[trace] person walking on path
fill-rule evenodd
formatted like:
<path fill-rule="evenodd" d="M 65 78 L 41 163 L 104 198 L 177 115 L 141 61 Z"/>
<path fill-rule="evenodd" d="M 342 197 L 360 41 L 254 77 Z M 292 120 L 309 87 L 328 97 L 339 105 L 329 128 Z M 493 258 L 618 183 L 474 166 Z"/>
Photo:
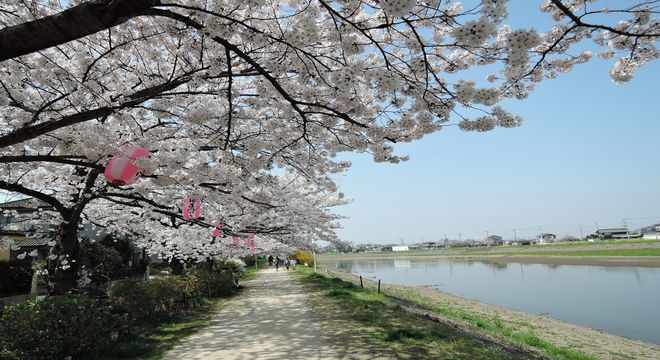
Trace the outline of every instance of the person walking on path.
<path fill-rule="evenodd" d="M 293 270 L 295 270 L 297 262 L 297 260 L 295 259 L 291 259 L 291 266 Z"/>
<path fill-rule="evenodd" d="M 275 262 L 275 267 L 277 273 L 279 270 L 279 257 L 276 257 Z"/>
<path fill-rule="evenodd" d="M 273 259 L 272 255 L 269 255 L 268 259 L 269 265 L 270 266 L 274 265 L 273 264 Z"/>
<path fill-rule="evenodd" d="M 286 270 L 289 270 L 290 262 L 288 258 L 285 258 L 284 263 L 284 264 L 286 268 Z"/>

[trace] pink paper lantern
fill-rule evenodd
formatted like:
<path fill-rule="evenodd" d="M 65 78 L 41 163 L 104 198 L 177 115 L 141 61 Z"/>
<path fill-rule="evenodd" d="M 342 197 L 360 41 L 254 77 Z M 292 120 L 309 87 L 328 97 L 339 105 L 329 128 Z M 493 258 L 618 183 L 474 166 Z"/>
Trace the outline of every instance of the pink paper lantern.
<path fill-rule="evenodd" d="M 214 239 L 220 236 L 221 234 L 221 230 L 223 226 L 223 225 L 222 221 L 215 221 L 214 224 L 215 227 L 213 231 L 212 236 Z"/>
<path fill-rule="evenodd" d="M 138 179 L 141 174 L 139 167 L 133 162 L 139 158 L 150 157 L 151 153 L 147 150 L 136 146 L 126 145 L 119 149 L 119 154 L 111 158 L 106 167 L 105 174 L 107 181 L 116 186 L 120 186 L 132 184 Z"/>
<path fill-rule="evenodd" d="M 191 218 L 190 211 L 190 200 L 189 196 L 187 196 L 184 198 L 183 209 L 183 218 L 187 220 L 188 220 Z"/>
<path fill-rule="evenodd" d="M 255 246 L 254 239 L 254 234 L 249 234 L 247 238 L 244 241 L 244 245 L 246 245 L 250 247 L 250 252 L 253 253 L 254 251 Z"/>
<path fill-rule="evenodd" d="M 190 203 L 191 199 L 187 194 L 184 199 L 183 208 L 183 218 L 187 220 L 194 219 L 198 219 L 201 215 L 201 200 L 200 198 L 196 198 L 194 205 L 194 211 L 192 216 L 191 217 L 190 207 Z"/>
<path fill-rule="evenodd" d="M 197 198 L 194 204 L 194 216 L 192 216 L 196 219 L 200 217 L 201 215 L 201 202 L 200 198 Z"/>

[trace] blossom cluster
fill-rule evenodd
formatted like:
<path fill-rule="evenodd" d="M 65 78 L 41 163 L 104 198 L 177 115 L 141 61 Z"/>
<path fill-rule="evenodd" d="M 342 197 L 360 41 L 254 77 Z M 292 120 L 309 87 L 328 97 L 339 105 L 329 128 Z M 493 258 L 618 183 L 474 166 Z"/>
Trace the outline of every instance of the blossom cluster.
<path fill-rule="evenodd" d="M 340 152 L 369 153 L 375 161 L 397 163 L 408 158 L 395 153 L 394 143 L 410 142 L 451 125 L 467 131 L 482 131 L 519 126 L 523 120 L 498 105 L 507 98 L 525 99 L 538 83 L 589 62 L 594 54 L 615 64 L 609 74 L 615 82 L 630 81 L 636 70 L 659 56 L 655 46 L 659 25 L 649 4 L 607 10 L 599 0 L 546 0 L 541 9 L 555 22 L 546 29 L 514 28 L 506 25 L 508 0 L 485 0 L 465 10 L 460 1 L 429 2 L 412 0 L 307 2 L 272 0 L 230 0 L 224 1 L 178 0 L 150 15 L 143 13 L 115 27 L 0 64 L 0 156 L 2 160 L 2 189 L 35 194 L 49 200 L 55 216 L 45 220 L 63 230 L 87 222 L 107 232 L 123 232 L 157 255 L 195 261 L 249 251 L 243 246 L 232 246 L 224 237 L 215 242 L 210 235 L 215 220 L 223 221 L 228 237 L 256 233 L 257 250 L 303 247 L 317 240 L 339 241 L 334 231 L 340 218 L 330 209 L 349 201 L 339 194 L 331 175 L 346 171 L 349 165 L 336 159 Z M 148 149 L 154 156 L 135 160 L 143 178 L 129 186 L 114 186 L 98 176 L 119 148 L 128 144 Z M 0 19 L 6 27 L 57 14 L 80 2 L 29 1 L 4 1 Z M 181 199 L 190 192 L 203 199 L 203 217 L 193 220 L 181 218 Z M 75 271 L 78 267 L 58 245 L 51 260 Z M 590 11 L 577 23 L 569 12 L 583 10 L 588 3 Z M 473 76 L 485 68 L 488 88 Z"/>

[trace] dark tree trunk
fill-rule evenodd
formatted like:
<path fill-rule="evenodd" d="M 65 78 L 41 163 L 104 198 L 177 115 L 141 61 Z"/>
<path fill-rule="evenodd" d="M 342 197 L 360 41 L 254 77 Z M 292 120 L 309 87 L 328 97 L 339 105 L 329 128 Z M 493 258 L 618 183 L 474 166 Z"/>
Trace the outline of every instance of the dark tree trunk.
<path fill-rule="evenodd" d="M 57 295 L 61 295 L 77 288 L 77 282 L 79 278 L 80 260 L 80 248 L 78 238 L 78 225 L 80 222 L 82 212 L 89 200 L 85 195 L 90 193 L 98 176 L 101 172 L 96 169 L 91 169 L 87 174 L 84 187 L 80 194 L 73 195 L 76 201 L 76 205 L 71 209 L 60 212 L 63 220 L 58 232 L 59 244 L 55 250 L 55 254 L 59 255 L 59 258 L 55 260 L 56 268 L 53 275 L 53 279 L 54 285 L 52 289 L 52 294 Z M 86 169 L 80 168 L 79 170 L 84 173 Z"/>
<path fill-rule="evenodd" d="M 57 266 L 55 270 L 54 275 L 51 280 L 54 284 L 50 295 L 61 295 L 66 293 L 77 287 L 78 274 L 79 268 L 79 258 L 80 252 L 77 234 L 77 221 L 61 225 L 58 235 L 60 243 L 58 255 L 66 257 L 62 259 L 54 260 Z M 66 260 L 66 263 L 62 263 Z"/>
<path fill-rule="evenodd" d="M 173 275 L 181 275 L 183 274 L 184 266 L 183 262 L 182 262 L 177 258 L 172 258 L 170 261 L 170 265 L 172 272 Z"/>

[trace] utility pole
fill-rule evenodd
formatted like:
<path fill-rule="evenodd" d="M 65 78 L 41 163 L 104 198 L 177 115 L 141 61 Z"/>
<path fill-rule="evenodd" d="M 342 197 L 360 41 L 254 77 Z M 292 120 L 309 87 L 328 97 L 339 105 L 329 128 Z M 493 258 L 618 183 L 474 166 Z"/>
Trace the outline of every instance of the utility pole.
<path fill-rule="evenodd" d="M 514 240 L 517 241 L 517 236 L 516 229 L 513 229 L 514 236 Z"/>
<path fill-rule="evenodd" d="M 460 233 L 458 233 L 459 238 L 459 242 L 463 241 L 462 240 L 462 234 Z"/>
<path fill-rule="evenodd" d="M 315 240 L 313 240 L 313 256 L 314 266 L 314 270 L 315 274 L 317 272 L 316 255 L 316 249 Z"/>
<path fill-rule="evenodd" d="M 626 228 L 627 239 L 630 239 L 630 236 L 627 223 L 626 222 L 626 218 L 623 218 L 622 220 L 625 230 Z"/>
<path fill-rule="evenodd" d="M 579 228 L 581 239 L 582 240 L 584 239 L 582 227 L 580 225 Z"/>

